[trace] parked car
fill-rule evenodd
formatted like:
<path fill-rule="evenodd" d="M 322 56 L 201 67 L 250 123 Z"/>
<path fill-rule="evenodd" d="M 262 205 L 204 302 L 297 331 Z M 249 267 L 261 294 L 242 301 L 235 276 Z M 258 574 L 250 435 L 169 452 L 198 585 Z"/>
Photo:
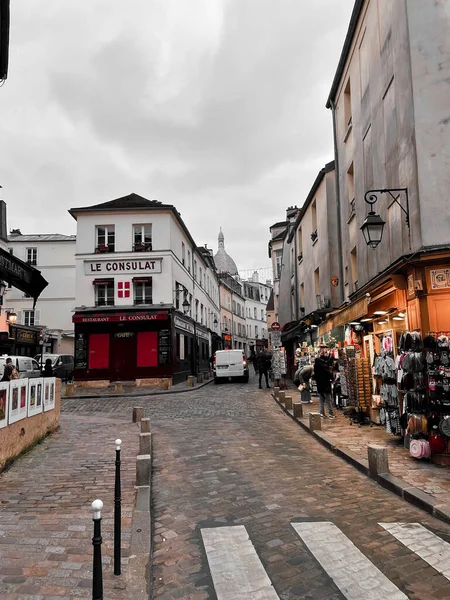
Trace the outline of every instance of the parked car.
<path fill-rule="evenodd" d="M 41 370 L 39 365 L 37 361 L 30 357 L 24 356 L 4 355 L 0 357 L 0 379 L 3 375 L 5 363 L 7 358 L 11 358 L 13 363 L 13 364 L 19 373 L 20 378 L 36 378 L 41 377 Z"/>
<path fill-rule="evenodd" d="M 248 383 L 249 379 L 249 370 L 247 360 L 243 350 L 234 349 L 232 350 L 220 350 L 215 353 L 214 358 L 214 380 L 216 384 L 222 381 L 227 381 L 231 379 L 238 379 Z"/>
<path fill-rule="evenodd" d="M 72 355 L 60 354 L 44 354 L 42 357 L 40 354 L 35 356 L 35 359 L 40 365 L 42 361 L 42 368 L 44 367 L 47 359 L 51 359 L 54 376 L 66 381 L 71 380 L 73 376 L 74 368 L 74 358 Z"/>

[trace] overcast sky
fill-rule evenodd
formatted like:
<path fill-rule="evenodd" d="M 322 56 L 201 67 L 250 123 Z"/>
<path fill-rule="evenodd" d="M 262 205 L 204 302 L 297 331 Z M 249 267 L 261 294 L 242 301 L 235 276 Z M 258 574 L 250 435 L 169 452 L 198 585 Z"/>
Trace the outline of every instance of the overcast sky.
<path fill-rule="evenodd" d="M 0 197 L 7 201 L 9 228 L 20 228 L 23 233 L 76 233 L 76 225 L 66 209 L 103 202 L 133 192 L 177 206 L 197 244 L 217 248 L 218 227 L 223 227 L 226 249 L 242 270 L 269 266 L 267 247 L 270 225 L 284 218 L 286 206 L 302 204 L 320 168 L 333 157 L 331 113 L 324 107 L 343 44 L 354 0 L 49 0 L 14 0 L 11 4 L 11 37 L 9 77 L 0 91 Z"/>

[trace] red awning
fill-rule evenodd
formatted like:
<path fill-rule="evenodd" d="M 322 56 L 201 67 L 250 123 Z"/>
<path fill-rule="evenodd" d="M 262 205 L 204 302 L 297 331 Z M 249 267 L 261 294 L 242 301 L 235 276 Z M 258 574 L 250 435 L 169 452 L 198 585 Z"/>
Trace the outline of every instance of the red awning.
<path fill-rule="evenodd" d="M 94 285 L 110 285 L 114 283 L 114 279 L 110 278 L 106 278 L 102 279 L 94 279 L 92 283 Z"/>
<path fill-rule="evenodd" d="M 152 278 L 150 277 L 136 277 L 132 279 L 133 284 L 134 283 L 150 283 L 152 282 Z"/>

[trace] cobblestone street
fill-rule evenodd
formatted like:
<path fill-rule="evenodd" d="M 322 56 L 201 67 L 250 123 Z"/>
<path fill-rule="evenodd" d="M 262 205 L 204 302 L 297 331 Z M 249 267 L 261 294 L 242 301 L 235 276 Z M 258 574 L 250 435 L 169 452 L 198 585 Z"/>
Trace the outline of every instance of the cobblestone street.
<path fill-rule="evenodd" d="M 254 380 L 247 384 L 210 385 L 191 393 L 157 398 L 104 401 L 64 401 L 64 411 L 81 414 L 88 410 L 129 415 L 132 405 L 143 405 L 152 423 L 154 458 L 153 486 L 154 548 L 153 595 L 163 600 L 179 598 L 188 599 L 274 597 L 270 595 L 233 595 L 232 586 L 229 596 L 217 591 L 220 574 L 212 575 L 214 556 L 205 553 L 205 530 L 244 526 L 261 564 L 280 599 L 406 598 L 417 599 L 450 598 L 450 582 L 442 573 L 447 569 L 447 556 L 450 527 L 397 498 L 324 449 L 285 415 L 273 401 L 268 390 L 258 390 Z M 329 545 L 328 538 L 314 537 L 314 532 L 296 531 L 291 523 L 332 522 L 337 529 L 329 534 L 346 541 L 331 545 L 342 553 L 343 573 L 334 573 L 321 557 L 321 548 Z M 433 543 L 425 536 L 414 548 L 388 529 L 391 523 L 418 523 L 437 536 L 434 548 L 443 543 L 445 551 L 430 559 L 426 547 Z M 367 566 L 351 554 L 352 548 L 368 558 L 376 573 L 370 574 Z M 356 581 L 345 583 L 345 565 L 356 573 Z M 398 595 L 388 591 L 383 575 L 398 588 Z M 236 563 L 229 582 L 239 575 Z M 346 550 L 349 540 L 355 545 Z"/>

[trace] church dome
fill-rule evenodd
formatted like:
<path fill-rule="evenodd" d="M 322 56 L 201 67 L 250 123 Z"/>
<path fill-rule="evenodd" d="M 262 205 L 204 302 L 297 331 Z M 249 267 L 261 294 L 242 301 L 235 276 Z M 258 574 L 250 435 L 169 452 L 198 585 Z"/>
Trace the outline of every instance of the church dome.
<path fill-rule="evenodd" d="M 236 264 L 233 259 L 229 256 L 225 250 L 224 235 L 221 229 L 218 238 L 218 250 L 214 257 L 215 264 L 218 272 L 226 272 L 233 276 L 238 276 L 238 270 Z"/>

